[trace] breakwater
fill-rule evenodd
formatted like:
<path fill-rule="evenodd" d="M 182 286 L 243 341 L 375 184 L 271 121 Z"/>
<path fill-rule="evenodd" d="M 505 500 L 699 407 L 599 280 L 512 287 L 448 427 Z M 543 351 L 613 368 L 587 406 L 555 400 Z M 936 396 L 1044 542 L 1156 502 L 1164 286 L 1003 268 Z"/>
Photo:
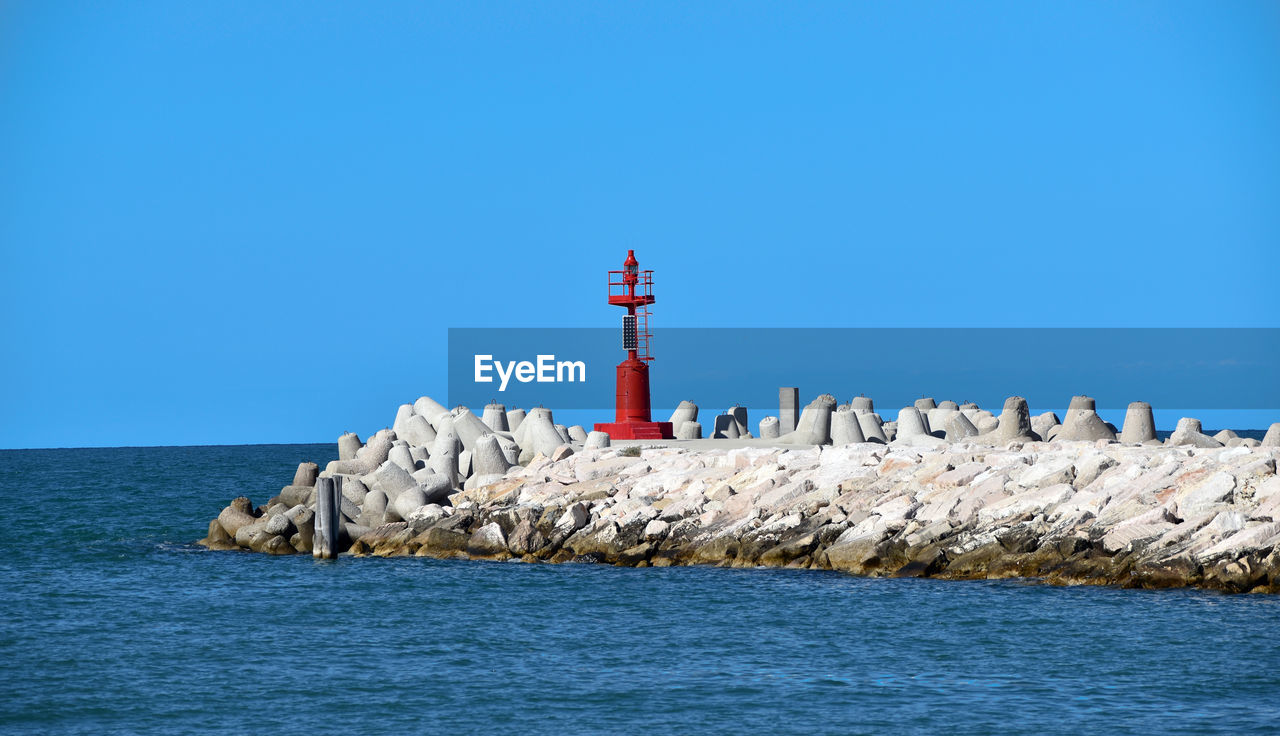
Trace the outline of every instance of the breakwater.
<path fill-rule="evenodd" d="M 548 409 L 534 409 L 525 416 L 491 405 L 480 418 L 463 407 L 450 411 L 426 398 L 401 407 L 393 427 L 375 434 L 366 445 L 352 434 L 339 439 L 339 459 L 323 469 L 303 462 L 291 483 L 260 507 L 242 496 L 211 521 L 204 546 L 282 554 L 314 551 L 317 488 L 341 477 L 334 507 L 335 551 L 357 555 L 454 557 L 555 562 L 588 561 L 631 566 L 706 565 L 801 567 L 839 570 L 862 575 L 967 578 L 1035 577 L 1062 584 L 1114 584 L 1138 587 L 1198 586 L 1234 592 L 1280 592 L 1280 480 L 1276 476 L 1276 430 L 1263 441 L 1207 436 L 1189 419 L 1165 443 L 1146 436 L 1151 408 L 1133 407 L 1122 431 L 1101 423 L 1088 400 L 1078 396 L 1063 423 L 1029 415 L 1024 401 L 1011 397 L 999 416 L 943 405 L 905 407 L 894 422 L 883 422 L 868 401 L 840 406 L 826 395 L 807 405 L 791 431 L 761 440 L 744 431 L 734 410 L 715 422 L 737 438 L 613 446 L 606 436 L 555 425 Z M 696 406 L 676 410 L 696 416 Z"/>

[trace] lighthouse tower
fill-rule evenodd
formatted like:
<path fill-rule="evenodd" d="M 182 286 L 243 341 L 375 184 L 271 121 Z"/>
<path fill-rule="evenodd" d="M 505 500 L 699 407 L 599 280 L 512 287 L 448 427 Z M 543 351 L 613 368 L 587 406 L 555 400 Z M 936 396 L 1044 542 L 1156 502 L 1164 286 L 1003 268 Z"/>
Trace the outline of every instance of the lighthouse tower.
<path fill-rule="evenodd" d="M 608 433 L 612 439 L 672 439 L 674 435 L 671 422 L 655 422 L 651 420 L 649 364 L 653 359 L 649 352 L 650 331 L 648 306 L 654 303 L 652 270 L 640 271 L 633 250 L 629 250 L 622 271 L 609 271 L 608 304 L 627 308 L 627 313 L 623 318 L 623 347 L 627 352 L 627 358 L 617 366 L 615 418 L 614 423 L 596 423 L 595 430 Z"/>

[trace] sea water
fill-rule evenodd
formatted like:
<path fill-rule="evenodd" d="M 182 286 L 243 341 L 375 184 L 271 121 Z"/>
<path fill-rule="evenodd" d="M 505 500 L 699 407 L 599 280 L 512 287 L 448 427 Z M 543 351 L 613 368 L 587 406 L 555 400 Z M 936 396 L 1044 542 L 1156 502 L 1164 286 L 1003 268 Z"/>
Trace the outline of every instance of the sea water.
<path fill-rule="evenodd" d="M 0 451 L 0 731 L 64 733 L 661 733 L 1134 733 L 1253 733 L 1280 730 L 1280 598 L 1199 592 L 1050 587 L 1025 581 L 866 580 L 829 571 L 650 568 L 365 558 L 332 561 L 203 550 L 193 545 L 222 506 L 239 494 L 261 504 L 289 481 L 299 460 L 332 460 L 330 445 Z"/>

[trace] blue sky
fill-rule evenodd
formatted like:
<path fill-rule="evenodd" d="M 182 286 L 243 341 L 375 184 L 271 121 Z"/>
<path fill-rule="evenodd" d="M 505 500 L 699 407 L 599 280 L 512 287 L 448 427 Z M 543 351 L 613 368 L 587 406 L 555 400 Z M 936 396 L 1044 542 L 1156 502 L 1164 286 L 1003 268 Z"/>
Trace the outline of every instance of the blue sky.
<path fill-rule="evenodd" d="M 1280 327 L 1275 276 L 1280 254 L 1280 5 L 1273 2 L 641 3 L 9 2 L 0 7 L 0 295 L 0 447 L 329 441 L 347 428 L 366 433 L 390 422 L 398 402 L 445 391 L 445 329 L 469 326 L 614 326 L 619 316 L 603 302 L 604 276 L 632 248 L 658 275 L 657 319 L 672 326 L 1249 326 Z"/>

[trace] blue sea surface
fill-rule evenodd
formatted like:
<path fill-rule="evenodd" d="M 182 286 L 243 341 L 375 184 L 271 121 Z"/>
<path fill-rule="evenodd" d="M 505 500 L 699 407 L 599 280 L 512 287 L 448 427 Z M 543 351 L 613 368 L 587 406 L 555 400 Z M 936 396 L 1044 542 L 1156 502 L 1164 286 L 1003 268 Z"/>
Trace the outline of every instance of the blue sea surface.
<path fill-rule="evenodd" d="M 1052 587 L 1020 581 L 976 582 L 864 579 L 820 571 L 693 568 L 633 569 L 602 566 L 347 558 L 332 561 L 203 550 L 193 545 L 222 506 L 239 494 L 261 504 L 291 478 L 297 461 L 332 459 L 331 445 L 257 446 L 0 451 L 0 548 L 0 731 L 8 733 L 420 733 L 623 734 L 658 733 L 933 734 L 1049 733 L 1182 734 L 1280 732 L 1280 598 L 1198 592 Z"/>

